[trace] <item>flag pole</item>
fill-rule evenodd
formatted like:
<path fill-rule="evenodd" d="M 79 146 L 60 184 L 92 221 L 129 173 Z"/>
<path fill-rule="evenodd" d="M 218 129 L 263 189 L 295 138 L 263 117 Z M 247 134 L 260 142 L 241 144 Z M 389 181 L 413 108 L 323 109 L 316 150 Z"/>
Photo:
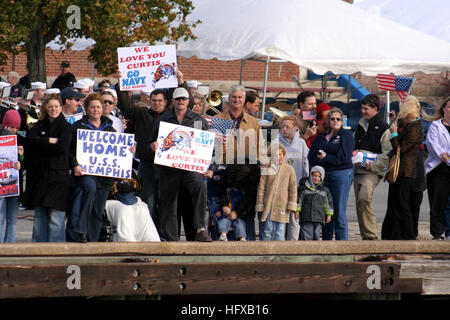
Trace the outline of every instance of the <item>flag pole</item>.
<path fill-rule="evenodd" d="M 386 122 L 389 123 L 390 106 L 390 91 L 386 91 Z"/>

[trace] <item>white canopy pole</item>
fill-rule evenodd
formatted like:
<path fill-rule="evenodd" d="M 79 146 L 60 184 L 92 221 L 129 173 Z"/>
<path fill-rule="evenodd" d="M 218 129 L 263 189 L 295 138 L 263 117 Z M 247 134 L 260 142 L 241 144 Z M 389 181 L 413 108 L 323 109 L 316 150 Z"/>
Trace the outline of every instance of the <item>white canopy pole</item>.
<path fill-rule="evenodd" d="M 264 82 L 262 107 L 261 118 L 262 121 L 264 119 L 265 105 L 266 94 L 267 88 L 268 75 L 270 59 L 270 56 L 268 56 L 266 60 L 265 73 Z"/>

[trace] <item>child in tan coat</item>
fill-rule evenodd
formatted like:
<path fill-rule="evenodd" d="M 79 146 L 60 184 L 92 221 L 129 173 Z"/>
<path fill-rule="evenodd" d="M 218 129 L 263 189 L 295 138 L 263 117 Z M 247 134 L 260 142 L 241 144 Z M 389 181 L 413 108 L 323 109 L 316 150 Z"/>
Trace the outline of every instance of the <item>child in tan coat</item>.
<path fill-rule="evenodd" d="M 279 144 L 276 162 L 272 162 L 270 168 L 265 168 L 268 170 L 262 170 L 260 181 L 258 187 L 256 206 L 255 209 L 261 221 L 260 226 L 260 240 L 285 240 L 286 226 L 289 222 L 290 213 L 296 211 L 297 201 L 297 181 L 294 169 L 284 161 L 286 150 L 281 144 Z"/>

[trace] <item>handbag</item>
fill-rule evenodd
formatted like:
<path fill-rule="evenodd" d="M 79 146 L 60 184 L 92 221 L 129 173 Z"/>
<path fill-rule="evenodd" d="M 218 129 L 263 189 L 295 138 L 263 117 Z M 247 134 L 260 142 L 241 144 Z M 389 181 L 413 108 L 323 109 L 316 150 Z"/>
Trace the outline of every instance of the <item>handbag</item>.
<path fill-rule="evenodd" d="M 396 154 L 390 159 L 389 164 L 384 176 L 384 181 L 386 181 L 390 184 L 394 184 L 397 179 L 399 171 L 400 163 L 400 145 L 399 147 L 398 145 Z"/>

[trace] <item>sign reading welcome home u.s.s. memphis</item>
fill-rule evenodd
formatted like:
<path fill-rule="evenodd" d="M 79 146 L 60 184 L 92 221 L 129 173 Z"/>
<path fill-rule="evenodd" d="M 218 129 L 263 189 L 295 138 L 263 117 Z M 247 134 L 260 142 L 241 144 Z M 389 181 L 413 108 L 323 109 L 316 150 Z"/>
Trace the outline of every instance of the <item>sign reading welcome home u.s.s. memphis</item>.
<path fill-rule="evenodd" d="M 77 146 L 76 155 L 78 163 L 83 170 L 84 174 L 117 178 L 123 178 L 128 179 L 132 177 L 132 164 L 133 154 L 129 149 L 135 144 L 134 134 L 77 129 Z"/>

